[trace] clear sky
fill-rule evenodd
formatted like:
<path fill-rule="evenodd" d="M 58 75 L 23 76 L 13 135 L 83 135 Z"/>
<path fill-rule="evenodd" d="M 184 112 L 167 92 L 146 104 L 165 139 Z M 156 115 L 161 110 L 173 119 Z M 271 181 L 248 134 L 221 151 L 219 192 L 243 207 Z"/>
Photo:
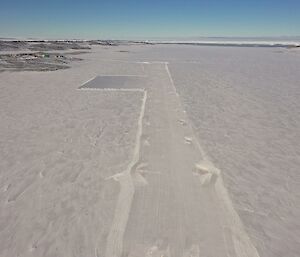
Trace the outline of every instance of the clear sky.
<path fill-rule="evenodd" d="M 0 37 L 32 37 L 55 38 L 93 38 L 102 39 L 106 38 L 119 39 L 166 37 L 229 36 L 300 36 L 300 0 L 185 0 L 105 0 L 92 0 L 88 1 L 78 0 L 0 0 Z"/>

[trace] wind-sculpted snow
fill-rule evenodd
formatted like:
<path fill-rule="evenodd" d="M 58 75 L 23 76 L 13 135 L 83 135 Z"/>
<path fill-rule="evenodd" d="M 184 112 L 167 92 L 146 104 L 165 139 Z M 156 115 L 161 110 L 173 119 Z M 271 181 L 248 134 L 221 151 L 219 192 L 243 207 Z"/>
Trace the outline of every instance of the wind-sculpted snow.
<path fill-rule="evenodd" d="M 134 145 L 141 102 L 143 96 L 142 92 L 100 92 L 78 91 L 72 87 L 76 80 L 71 73 L 69 82 L 63 84 L 63 79 L 56 73 L 57 80 L 50 75 L 51 81 L 46 77 L 35 74 L 22 75 L 5 74 L 5 83 L 1 83 L 2 90 L 0 135 L 1 139 L 0 176 L 0 228 L 0 256 L 94 256 L 97 247 L 104 253 L 107 235 L 109 231 L 119 189 L 118 185 L 106 178 L 125 169 Z"/>

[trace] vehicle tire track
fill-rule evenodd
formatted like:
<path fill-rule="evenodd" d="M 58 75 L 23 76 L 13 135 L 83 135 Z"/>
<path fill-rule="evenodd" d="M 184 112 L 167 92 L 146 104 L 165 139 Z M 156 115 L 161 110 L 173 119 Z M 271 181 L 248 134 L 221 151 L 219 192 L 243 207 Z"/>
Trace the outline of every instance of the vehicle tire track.
<path fill-rule="evenodd" d="M 200 144 L 196 136 L 192 125 L 189 125 L 195 139 L 195 144 L 201 154 L 203 159 L 202 163 L 206 165 L 205 169 L 213 175 L 217 176 L 214 184 L 214 188 L 217 197 L 219 201 L 220 206 L 223 211 L 224 215 L 224 222 L 223 226 L 231 233 L 225 233 L 223 228 L 223 234 L 227 247 L 227 255 L 231 256 L 229 252 L 233 250 L 237 256 L 242 257 L 259 257 L 258 251 L 253 244 L 245 229 L 243 224 L 238 214 L 234 208 L 231 200 L 227 190 L 225 186 L 221 175 L 221 171 L 217 168 L 215 166 L 207 155 L 203 148 Z M 179 94 L 178 94 L 168 66 L 168 62 L 165 62 L 165 68 L 168 75 L 170 81 L 175 91 L 176 96 L 179 98 Z M 232 242 L 233 245 L 228 245 L 228 241 Z M 227 238 L 228 234 L 232 238 Z M 190 121 L 186 123 L 191 124 Z M 188 120 L 187 116 L 185 120 Z"/>
<path fill-rule="evenodd" d="M 117 202 L 114 216 L 112 224 L 110 231 L 108 235 L 105 254 L 106 257 L 120 257 L 122 253 L 123 249 L 123 238 L 128 220 L 133 198 L 135 190 L 132 175 L 132 171 L 139 161 L 140 157 L 140 151 L 142 134 L 143 120 L 145 112 L 145 107 L 147 99 L 147 91 L 143 90 L 144 93 L 141 108 L 140 115 L 139 115 L 137 132 L 135 141 L 135 145 L 132 159 L 128 166 L 126 170 L 121 173 L 116 180 L 120 183 L 120 189 L 119 196 Z M 142 90 L 138 89 L 136 90 L 140 92 Z"/>

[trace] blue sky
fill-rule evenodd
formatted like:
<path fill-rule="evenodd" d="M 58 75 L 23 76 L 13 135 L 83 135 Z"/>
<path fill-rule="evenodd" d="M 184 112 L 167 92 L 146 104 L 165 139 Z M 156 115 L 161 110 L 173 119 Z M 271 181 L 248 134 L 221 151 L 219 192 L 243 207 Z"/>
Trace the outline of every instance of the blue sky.
<path fill-rule="evenodd" d="M 108 0 L 104 1 L 98 0 L 85 1 L 79 0 L 51 0 L 46 1 L 40 0 L 20 0 L 8 1 L 0 0 L 0 37 L 33 37 L 56 38 L 112 38 L 129 39 L 134 38 L 173 37 L 220 36 L 300 36 L 300 0 L 185 0 L 147 0 L 128 0 Z"/>

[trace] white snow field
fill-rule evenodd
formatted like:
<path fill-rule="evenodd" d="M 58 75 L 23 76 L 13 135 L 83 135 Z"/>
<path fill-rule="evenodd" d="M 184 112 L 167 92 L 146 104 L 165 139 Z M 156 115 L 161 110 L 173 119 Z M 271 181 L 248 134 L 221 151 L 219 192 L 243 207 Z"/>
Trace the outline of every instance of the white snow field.
<path fill-rule="evenodd" d="M 242 47 L 155 45 L 122 45 L 118 46 L 93 46 L 91 53 L 81 55 L 83 61 L 72 64 L 72 68 L 53 72 L 0 72 L 0 257 L 26 256 L 65 257 L 251 257 L 295 257 L 300 255 L 300 112 L 300 49 Z"/>

